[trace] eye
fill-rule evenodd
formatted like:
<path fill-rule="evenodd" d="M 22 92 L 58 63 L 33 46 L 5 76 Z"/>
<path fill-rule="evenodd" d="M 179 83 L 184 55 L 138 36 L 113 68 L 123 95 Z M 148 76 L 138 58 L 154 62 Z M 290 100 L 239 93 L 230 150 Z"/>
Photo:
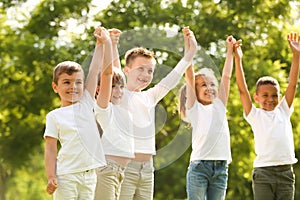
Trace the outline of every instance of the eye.
<path fill-rule="evenodd" d="M 80 81 L 76 81 L 76 84 L 80 85 L 81 84 L 84 82 Z"/>
<path fill-rule="evenodd" d="M 148 70 L 148 74 L 152 74 L 153 72 L 153 70 Z"/>
<path fill-rule="evenodd" d="M 143 67 L 139 67 L 138 69 L 140 72 L 144 71 Z"/>
<path fill-rule="evenodd" d="M 64 81 L 63 84 L 70 84 L 70 81 Z"/>

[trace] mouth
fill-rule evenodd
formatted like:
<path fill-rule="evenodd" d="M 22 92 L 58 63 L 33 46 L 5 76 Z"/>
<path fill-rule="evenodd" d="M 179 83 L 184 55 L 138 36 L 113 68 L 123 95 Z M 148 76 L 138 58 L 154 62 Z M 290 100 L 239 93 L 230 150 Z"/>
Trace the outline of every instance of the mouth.
<path fill-rule="evenodd" d="M 148 83 L 148 80 L 144 79 L 142 79 L 138 78 L 138 81 L 144 84 Z"/>
<path fill-rule="evenodd" d="M 80 93 L 76 91 L 70 91 L 72 92 L 67 92 L 67 94 L 72 95 L 78 95 Z"/>

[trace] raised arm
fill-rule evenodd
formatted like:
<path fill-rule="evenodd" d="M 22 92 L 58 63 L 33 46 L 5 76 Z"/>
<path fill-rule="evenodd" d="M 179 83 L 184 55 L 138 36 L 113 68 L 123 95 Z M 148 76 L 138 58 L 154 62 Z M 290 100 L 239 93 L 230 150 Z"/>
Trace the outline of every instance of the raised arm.
<path fill-rule="evenodd" d="M 109 104 L 111 95 L 112 87 L 113 66 L 112 48 L 112 44 L 111 40 L 109 36 L 109 32 L 107 30 L 103 29 L 101 32 L 101 36 L 97 34 L 97 40 L 102 40 L 100 39 L 105 38 L 105 41 L 103 45 L 103 59 L 102 66 L 100 74 L 100 87 L 97 98 L 97 103 L 99 107 L 103 108 L 107 108 Z"/>
<path fill-rule="evenodd" d="M 121 65 L 119 57 L 118 46 L 120 34 L 123 33 L 118 29 L 113 28 L 108 30 L 110 34 L 110 37 L 112 42 L 112 46 L 113 67 L 115 67 L 121 70 Z"/>
<path fill-rule="evenodd" d="M 186 84 L 187 85 L 186 87 L 187 109 L 189 109 L 193 106 L 196 99 L 195 84 L 195 78 L 194 71 L 192 63 L 186 70 L 185 72 Z M 190 47 L 188 39 L 190 32 L 189 27 L 184 27 L 182 31 L 183 31 L 184 41 L 184 50 L 186 55 L 187 53 L 187 52 Z"/>
<path fill-rule="evenodd" d="M 230 87 L 230 79 L 232 74 L 233 62 L 233 49 L 234 45 L 236 42 L 235 38 L 231 36 L 228 36 L 226 40 L 226 45 L 227 49 L 225 62 L 224 65 L 222 75 L 219 92 L 219 97 L 225 106 L 227 105 Z"/>
<path fill-rule="evenodd" d="M 290 108 L 292 104 L 295 96 L 299 74 L 299 67 L 300 60 L 299 62 L 300 56 L 300 36 L 295 33 L 290 33 L 287 38 L 288 40 L 289 45 L 292 51 L 293 56 L 292 61 L 289 77 L 289 83 L 285 93 L 285 97 L 288 105 Z"/>
<path fill-rule="evenodd" d="M 163 98 L 166 94 L 178 84 L 186 70 L 191 64 L 194 56 L 196 54 L 197 48 L 197 42 L 194 35 L 192 31 L 191 32 L 187 26 L 188 33 L 187 38 L 188 47 L 189 48 L 185 49 L 184 56 L 170 73 L 165 77 L 157 84 L 152 88 L 151 88 L 147 91 L 151 92 L 155 99 L 155 102 L 157 102 Z"/>
<path fill-rule="evenodd" d="M 96 28 L 94 32 L 94 36 L 96 37 L 96 43 L 95 48 L 87 77 L 85 85 L 85 89 L 87 89 L 90 94 L 93 98 L 95 97 L 96 87 L 97 89 L 98 73 L 99 75 L 102 60 L 103 48 L 103 43 L 107 42 L 107 39 L 103 37 L 101 37 L 101 31 L 105 28 L 99 27 L 101 28 Z"/>
<path fill-rule="evenodd" d="M 241 40 L 238 40 L 234 46 L 235 61 L 236 69 L 236 80 L 240 95 L 240 98 L 246 115 L 248 115 L 252 107 L 252 103 L 251 98 L 246 82 L 242 65 L 242 57 L 243 55 L 241 47 Z"/>

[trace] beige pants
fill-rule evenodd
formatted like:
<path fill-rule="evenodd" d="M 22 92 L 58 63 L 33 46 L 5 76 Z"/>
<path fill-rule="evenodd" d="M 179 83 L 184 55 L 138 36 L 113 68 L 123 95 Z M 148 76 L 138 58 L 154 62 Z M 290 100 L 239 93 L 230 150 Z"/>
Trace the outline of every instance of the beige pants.
<path fill-rule="evenodd" d="M 120 165 L 112 161 L 107 161 L 107 165 L 106 167 L 97 169 L 96 174 L 97 172 L 97 182 L 95 194 L 95 200 L 118 200 L 119 198 L 121 185 L 123 181 L 124 177 L 124 172 L 125 168 L 120 166 Z"/>
<path fill-rule="evenodd" d="M 152 160 L 148 162 L 143 162 L 131 161 L 127 166 L 125 170 L 125 177 L 123 182 L 121 188 L 120 200 L 152 200 L 153 198 L 154 182 L 154 173 L 153 160 Z"/>
<path fill-rule="evenodd" d="M 58 187 L 55 192 L 53 196 L 53 200 L 67 200 L 65 199 L 72 200 L 92 200 L 94 199 L 94 195 L 96 183 L 96 176 L 95 169 L 91 169 L 93 170 L 88 170 L 84 172 L 69 174 L 62 175 L 58 175 Z"/>

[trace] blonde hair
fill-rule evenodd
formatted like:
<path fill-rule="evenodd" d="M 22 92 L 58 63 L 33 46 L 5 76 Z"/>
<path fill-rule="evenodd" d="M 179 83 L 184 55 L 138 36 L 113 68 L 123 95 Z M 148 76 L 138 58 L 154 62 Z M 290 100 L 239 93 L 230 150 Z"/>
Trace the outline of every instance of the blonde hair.
<path fill-rule="evenodd" d="M 186 92 L 186 87 L 187 87 L 186 83 L 180 88 L 179 93 L 179 112 L 181 119 L 182 119 L 187 122 L 189 121 L 186 118 L 186 99 L 187 101 Z M 209 77 L 213 79 L 217 87 L 218 85 L 218 81 L 215 75 L 214 76 L 214 71 L 209 68 L 201 68 L 200 70 L 195 73 L 195 79 L 199 78 L 200 77 Z M 195 84 L 195 90 L 197 93 L 197 88 Z M 200 100 L 198 99 L 197 99 L 198 101 Z"/>
<path fill-rule="evenodd" d="M 155 59 L 154 52 L 142 47 L 136 47 L 131 49 L 126 52 L 125 57 L 126 66 L 130 66 L 131 62 L 136 58 L 139 57 L 144 57 L 149 59 L 153 59 L 155 62 Z"/>

